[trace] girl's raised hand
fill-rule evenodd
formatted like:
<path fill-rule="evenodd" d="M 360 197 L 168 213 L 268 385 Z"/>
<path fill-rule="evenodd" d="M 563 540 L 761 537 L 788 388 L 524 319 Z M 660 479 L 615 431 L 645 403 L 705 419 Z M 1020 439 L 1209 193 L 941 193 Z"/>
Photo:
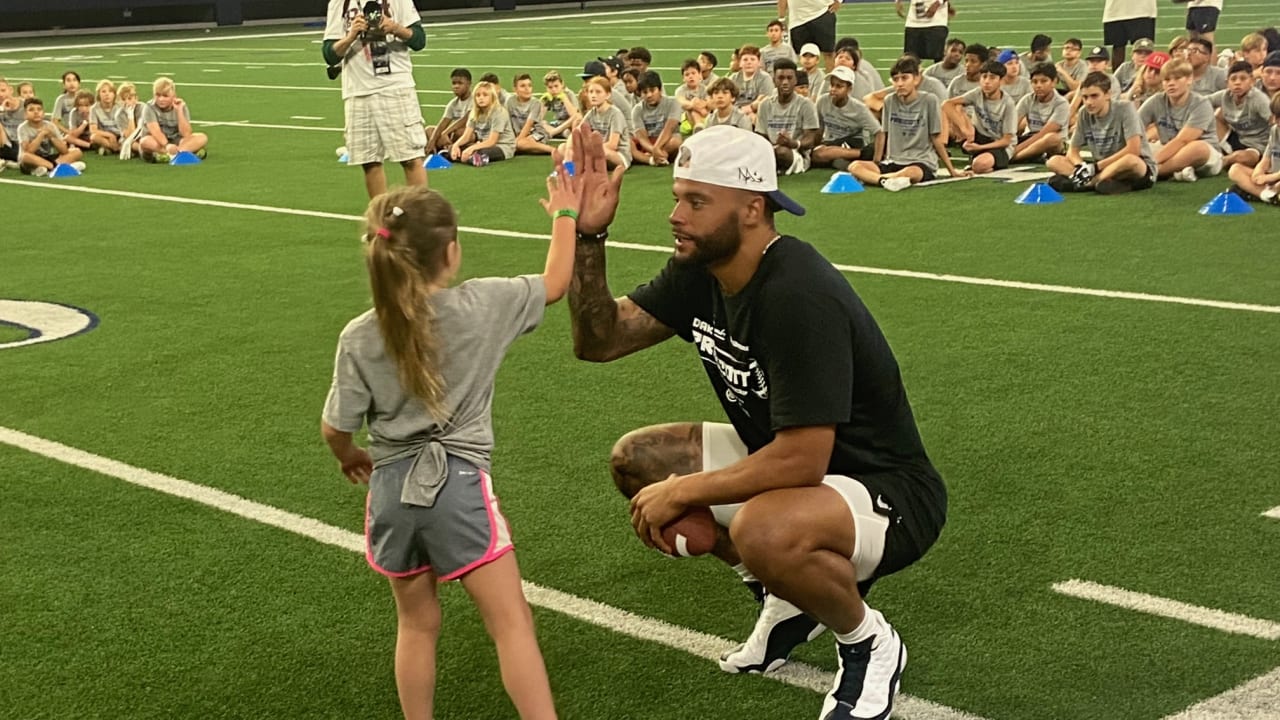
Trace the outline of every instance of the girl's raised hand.
<path fill-rule="evenodd" d="M 578 176 L 570 176 L 564 164 L 560 151 L 556 149 L 553 156 L 555 161 L 555 169 L 547 178 L 547 197 L 539 201 L 548 215 L 554 218 L 559 211 L 567 209 L 577 213 L 581 210 L 582 188 L 582 179 Z"/>

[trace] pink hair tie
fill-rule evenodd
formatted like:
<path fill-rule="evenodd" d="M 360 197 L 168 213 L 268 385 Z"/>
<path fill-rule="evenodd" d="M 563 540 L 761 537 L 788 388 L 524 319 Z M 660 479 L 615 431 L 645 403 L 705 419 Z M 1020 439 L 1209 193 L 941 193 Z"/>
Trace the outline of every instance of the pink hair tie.
<path fill-rule="evenodd" d="M 387 228 L 378 228 L 375 232 L 375 234 L 384 239 L 389 239 L 391 234 Z"/>

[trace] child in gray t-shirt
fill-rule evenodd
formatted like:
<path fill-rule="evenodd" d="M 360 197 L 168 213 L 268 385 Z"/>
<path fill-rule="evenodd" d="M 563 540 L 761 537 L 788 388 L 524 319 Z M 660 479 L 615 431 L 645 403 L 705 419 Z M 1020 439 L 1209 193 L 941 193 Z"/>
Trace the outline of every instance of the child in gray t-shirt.
<path fill-rule="evenodd" d="M 480 82 L 473 91 L 473 105 L 462 136 L 451 145 L 450 156 L 454 160 L 479 166 L 513 157 L 516 149 L 515 135 L 509 113 L 499 102 L 497 89 L 492 83 Z"/>
<path fill-rule="evenodd" d="M 1056 174 L 1048 182 L 1058 192 L 1093 190 L 1103 194 L 1115 194 L 1153 187 L 1156 177 L 1156 166 L 1145 130 L 1131 104 L 1123 101 L 1113 102 L 1110 96 L 1110 79 L 1106 73 L 1096 72 L 1086 76 L 1079 88 L 1083 110 L 1080 114 L 1067 154 L 1050 157 L 1045 165 Z M 1093 161 L 1086 163 L 1080 152 L 1088 148 Z"/>
<path fill-rule="evenodd" d="M 349 322 L 339 338 L 332 383 L 322 414 L 322 434 L 349 481 L 369 484 L 365 518 L 366 558 L 373 569 L 389 578 L 400 621 L 396 655 L 416 658 L 410 667 L 397 662 L 397 682 L 410 684 L 414 692 L 433 691 L 435 666 L 421 667 L 420 658 L 432 658 L 435 638 L 431 633 L 405 632 L 423 617 L 439 618 L 438 581 L 460 579 L 474 599 L 497 646 L 502 676 L 520 675 L 522 682 L 507 688 L 514 705 L 546 717 L 554 714 L 554 704 L 531 617 L 523 594 L 508 521 L 501 513 L 490 472 L 494 439 L 491 410 L 496 372 L 510 344 L 542 322 L 545 307 L 566 294 L 573 272 L 576 218 L 582 195 L 560 164 L 548 184 L 548 198 L 540 201 L 552 218 L 552 237 L 543 274 L 506 278 L 477 278 L 453 285 L 461 260 L 456 213 L 440 194 L 420 186 L 401 187 L 373 198 L 366 212 L 366 260 L 375 307 Z M 353 435 L 368 426 L 369 451 L 354 445 Z"/>

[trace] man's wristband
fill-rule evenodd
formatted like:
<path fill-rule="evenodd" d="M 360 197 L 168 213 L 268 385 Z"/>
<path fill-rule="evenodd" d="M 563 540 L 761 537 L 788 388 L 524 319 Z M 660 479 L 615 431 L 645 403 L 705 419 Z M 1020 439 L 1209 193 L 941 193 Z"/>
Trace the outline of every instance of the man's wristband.
<path fill-rule="evenodd" d="M 607 228 L 597 233 L 586 233 L 579 231 L 576 233 L 576 237 L 579 242 L 590 243 L 601 243 L 608 239 L 608 230 Z"/>

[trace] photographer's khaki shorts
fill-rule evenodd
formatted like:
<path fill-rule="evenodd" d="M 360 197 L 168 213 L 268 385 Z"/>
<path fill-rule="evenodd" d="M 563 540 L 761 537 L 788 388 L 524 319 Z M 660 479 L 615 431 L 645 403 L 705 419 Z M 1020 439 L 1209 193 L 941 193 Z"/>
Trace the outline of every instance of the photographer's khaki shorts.
<path fill-rule="evenodd" d="M 402 88 L 372 95 L 348 98 L 345 102 L 345 135 L 349 166 L 389 161 L 398 162 L 424 157 L 427 140 L 421 110 L 415 90 L 411 88 Z"/>

